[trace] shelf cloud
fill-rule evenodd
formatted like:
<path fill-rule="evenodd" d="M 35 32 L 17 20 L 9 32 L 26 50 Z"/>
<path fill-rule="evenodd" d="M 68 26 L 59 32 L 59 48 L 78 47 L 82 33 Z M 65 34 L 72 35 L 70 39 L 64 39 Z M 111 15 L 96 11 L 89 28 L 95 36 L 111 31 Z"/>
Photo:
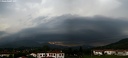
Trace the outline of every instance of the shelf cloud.
<path fill-rule="evenodd" d="M 16 2 L 0 2 L 0 42 L 1 44 L 22 40 L 33 40 L 37 41 L 54 42 L 63 42 L 56 45 L 68 45 L 63 43 L 68 41 L 68 44 L 73 41 L 75 42 L 71 43 L 72 45 L 75 46 L 73 43 L 77 43 L 82 41 L 82 43 L 77 44 L 80 45 L 86 44 L 91 45 L 105 45 L 119 40 L 122 38 L 123 38 L 127 37 L 128 33 L 128 26 L 127 28 L 128 23 L 128 19 L 127 14 L 128 16 L 127 9 L 128 11 L 127 3 L 128 1 L 126 0 L 53 0 L 26 0 L 16 0 Z"/>
<path fill-rule="evenodd" d="M 3 43 L 7 41 L 10 42 L 14 42 L 20 40 L 33 40 L 39 42 L 37 41 L 48 42 L 68 42 L 69 45 L 69 42 L 75 42 L 73 43 L 82 42 L 79 44 L 81 44 L 85 43 L 83 44 L 94 45 L 102 45 L 100 44 L 104 45 L 107 44 L 120 40 L 122 38 L 123 38 L 127 37 L 128 33 L 125 31 L 128 31 L 127 28 L 128 30 L 127 24 L 128 26 L 128 20 L 123 19 L 123 20 L 115 18 L 110 18 L 102 16 L 86 17 L 75 15 L 71 15 L 67 14 L 69 15 L 56 16 L 58 17 L 51 18 L 48 20 L 52 20 L 46 23 L 41 23 L 37 26 L 36 27 L 28 28 L 22 30 L 14 34 L 12 34 L 1 39 L 1 44 L 3 41 Z M 36 18 L 37 22 L 39 21 L 40 23 L 40 20 L 39 19 L 41 19 L 43 18 Z M 60 45 L 60 43 L 55 43 L 56 45 Z M 61 44 L 62 46 L 62 43 Z"/>

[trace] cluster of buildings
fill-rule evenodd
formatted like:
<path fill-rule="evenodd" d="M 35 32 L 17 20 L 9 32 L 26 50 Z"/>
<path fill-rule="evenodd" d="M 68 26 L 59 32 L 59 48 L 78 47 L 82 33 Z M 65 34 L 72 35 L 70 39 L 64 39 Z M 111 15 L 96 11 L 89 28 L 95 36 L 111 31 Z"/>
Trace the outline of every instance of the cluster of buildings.
<path fill-rule="evenodd" d="M 11 55 L 9 54 L 0 54 L 0 57 L 9 57 Z"/>
<path fill-rule="evenodd" d="M 0 56 L 0 58 L 2 57 L 6 57 L 6 58 L 10 56 L 10 55 L 14 56 L 14 54 L 10 53 L 11 54 L 7 53 L 1 53 Z"/>
<path fill-rule="evenodd" d="M 110 50 L 106 49 L 104 50 L 93 50 L 93 55 L 100 55 L 98 56 L 105 55 L 111 55 L 124 56 L 128 56 L 128 50 L 112 50 L 108 49 Z"/>
<path fill-rule="evenodd" d="M 65 54 L 59 51 L 51 51 L 53 52 L 43 53 L 36 53 L 38 54 L 32 53 L 30 54 L 31 56 L 39 58 L 64 58 L 65 56 Z"/>
<path fill-rule="evenodd" d="M 19 58 L 27 58 L 27 56 L 31 56 L 37 58 L 64 58 L 65 57 L 65 53 L 64 53 L 61 51 L 49 51 L 51 52 L 43 53 L 31 53 L 25 56 L 16 57 Z M 15 54 L 13 53 L 0 53 L 0 58 L 3 57 L 5 57 L 8 58 L 11 54 L 13 57 L 14 58 Z"/>

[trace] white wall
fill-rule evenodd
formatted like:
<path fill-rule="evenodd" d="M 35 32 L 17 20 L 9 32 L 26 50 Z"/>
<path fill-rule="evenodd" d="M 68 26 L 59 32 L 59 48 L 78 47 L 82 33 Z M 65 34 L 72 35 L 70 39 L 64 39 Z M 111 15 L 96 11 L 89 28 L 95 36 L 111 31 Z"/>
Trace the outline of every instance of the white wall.
<path fill-rule="evenodd" d="M 116 55 L 116 51 L 104 51 L 104 54 L 111 55 Z"/>
<path fill-rule="evenodd" d="M 40 58 L 45 57 L 45 53 L 37 53 L 37 58 Z"/>
<path fill-rule="evenodd" d="M 38 55 L 34 53 L 29 54 L 34 57 L 36 57 Z"/>
<path fill-rule="evenodd" d="M 64 53 L 57 53 L 57 58 L 64 58 Z"/>
<path fill-rule="evenodd" d="M 93 51 L 93 54 L 96 55 L 103 55 L 103 53 L 101 52 Z"/>
<path fill-rule="evenodd" d="M 50 57 L 59 58 L 64 58 L 65 54 L 63 53 L 37 53 L 37 58 L 40 58 L 45 57 L 46 54 L 46 57 Z"/>
<path fill-rule="evenodd" d="M 47 57 L 52 57 L 56 58 L 56 53 L 46 53 L 47 55 Z"/>

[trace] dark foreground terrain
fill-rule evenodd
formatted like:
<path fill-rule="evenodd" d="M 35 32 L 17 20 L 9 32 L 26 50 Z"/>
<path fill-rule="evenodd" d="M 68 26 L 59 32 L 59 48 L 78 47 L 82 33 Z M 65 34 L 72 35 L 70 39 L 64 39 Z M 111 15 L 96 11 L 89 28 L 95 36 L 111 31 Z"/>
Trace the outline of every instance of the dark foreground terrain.
<path fill-rule="evenodd" d="M 67 56 L 64 58 L 128 58 L 128 56 L 95 56 L 87 55 L 82 56 L 84 57 L 74 56 Z"/>
<path fill-rule="evenodd" d="M 86 55 L 82 58 L 128 58 L 128 56 L 92 56 Z"/>

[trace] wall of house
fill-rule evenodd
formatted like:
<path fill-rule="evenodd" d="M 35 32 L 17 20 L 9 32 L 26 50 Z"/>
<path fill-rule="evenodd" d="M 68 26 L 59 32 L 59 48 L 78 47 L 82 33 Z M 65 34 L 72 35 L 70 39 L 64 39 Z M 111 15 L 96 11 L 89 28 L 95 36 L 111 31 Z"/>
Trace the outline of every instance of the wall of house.
<path fill-rule="evenodd" d="M 41 58 L 46 56 L 47 57 L 60 58 L 64 58 L 65 54 L 64 56 L 64 53 L 37 53 L 37 58 Z"/>
<path fill-rule="evenodd" d="M 0 57 L 5 57 L 3 56 L 8 57 L 12 54 L 0 54 Z"/>
<path fill-rule="evenodd" d="M 34 57 L 36 57 L 38 55 L 34 53 L 29 54 Z"/>
<path fill-rule="evenodd" d="M 104 51 L 104 54 L 109 55 L 116 55 L 116 51 Z"/>
<path fill-rule="evenodd" d="M 102 50 L 104 51 L 100 50 L 96 51 L 98 50 L 94 50 L 93 53 L 95 55 L 111 55 L 124 56 L 128 56 L 128 51 L 126 50 L 111 50 L 113 51 L 107 50 Z"/>
<path fill-rule="evenodd" d="M 37 53 L 37 58 L 40 58 L 45 57 L 45 53 Z"/>
<path fill-rule="evenodd" d="M 128 51 L 125 52 L 128 57 Z"/>
<path fill-rule="evenodd" d="M 98 51 L 93 51 L 93 54 L 96 55 L 103 55 L 103 53 Z"/>
<path fill-rule="evenodd" d="M 57 58 L 64 58 L 64 53 L 57 53 Z"/>
<path fill-rule="evenodd" d="M 47 55 L 47 57 L 52 57 L 56 58 L 56 53 L 46 53 Z"/>

